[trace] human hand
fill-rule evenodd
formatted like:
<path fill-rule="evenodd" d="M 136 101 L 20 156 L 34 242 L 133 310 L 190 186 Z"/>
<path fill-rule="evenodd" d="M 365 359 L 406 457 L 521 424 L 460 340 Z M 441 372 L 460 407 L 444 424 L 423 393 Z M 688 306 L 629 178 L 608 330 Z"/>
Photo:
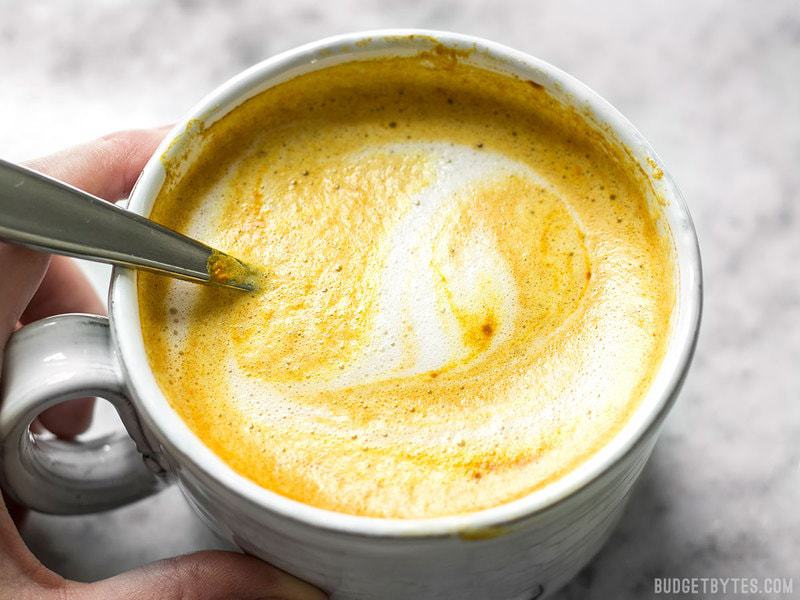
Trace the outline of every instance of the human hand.
<path fill-rule="evenodd" d="M 230 552 L 206 551 L 158 562 L 96 583 L 86 584 L 66 580 L 42 565 L 25 546 L 14 523 L 23 517 L 20 508 L 9 504 L 11 514 L 0 497 L 0 596 L 22 600 L 33 599 L 54 600 L 135 599 L 196 599 L 200 600 L 267 598 L 301 600 L 318 600 L 326 596 L 314 588 L 255 558 Z M 3 351 L 11 334 L 22 325 L 51 315 L 69 312 L 104 313 L 104 307 L 86 279 L 72 261 L 0 242 L 0 366 Z M 110 201 L 126 198 L 143 167 L 165 134 L 166 129 L 120 132 L 29 163 L 30 167 Z M 37 423 L 60 437 L 69 439 L 86 430 L 91 421 L 92 399 L 83 399 L 64 403 L 47 410 L 39 418 Z"/>

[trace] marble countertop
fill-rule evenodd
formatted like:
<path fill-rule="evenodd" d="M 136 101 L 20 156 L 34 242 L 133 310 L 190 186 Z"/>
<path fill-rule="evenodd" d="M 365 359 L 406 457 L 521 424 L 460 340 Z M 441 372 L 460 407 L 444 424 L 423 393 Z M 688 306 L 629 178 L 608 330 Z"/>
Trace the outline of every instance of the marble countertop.
<path fill-rule="evenodd" d="M 728 1 L 649 3 L 632 0 L 598 3 L 516 0 L 493 2 L 445 0 L 393 3 L 383 0 L 261 2 L 68 2 L 44 4 L 5 1 L 0 22 L 0 156 L 21 160 L 116 129 L 161 124 L 175 120 L 209 90 L 247 66 L 284 49 L 339 32 L 382 27 L 417 26 L 477 34 L 532 53 L 576 75 L 607 98 L 638 126 L 664 159 L 686 197 L 699 231 L 706 281 L 705 314 L 696 358 L 683 392 L 616 532 L 597 557 L 557 598 L 637 599 L 651 595 L 654 576 L 795 577 L 795 593 L 800 593 L 800 355 L 800 9 L 794 0 L 760 3 Z M 161 557 L 219 545 L 173 488 L 135 505 L 100 515 L 70 518 L 32 515 L 22 532 L 29 546 L 50 567 L 71 579 L 94 580 Z M 89 268 L 98 290 L 106 286 L 107 269 Z M 108 408 L 99 409 L 99 428 L 115 426 Z"/>

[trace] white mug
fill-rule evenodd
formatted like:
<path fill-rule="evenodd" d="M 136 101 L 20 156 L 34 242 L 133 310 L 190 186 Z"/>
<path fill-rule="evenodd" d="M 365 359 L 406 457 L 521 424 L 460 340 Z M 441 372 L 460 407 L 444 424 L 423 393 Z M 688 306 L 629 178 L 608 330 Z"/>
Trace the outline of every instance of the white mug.
<path fill-rule="evenodd" d="M 0 392 L 0 482 L 15 499 L 36 510 L 58 514 L 88 513 L 108 509 L 144 497 L 170 481 L 177 482 L 186 498 L 211 528 L 244 550 L 322 588 L 338 600 L 389 599 L 531 600 L 552 592 L 573 577 L 602 546 L 620 516 L 629 493 L 650 454 L 660 426 L 675 399 L 691 361 L 700 322 L 702 291 L 699 251 L 693 225 L 681 195 L 649 144 L 619 112 L 581 82 L 547 63 L 498 44 L 465 35 L 421 30 L 388 30 L 338 36 L 290 50 L 246 70 L 211 93 L 170 132 L 144 170 L 131 195 L 128 209 L 147 216 L 165 178 L 160 157 L 180 146 L 181 135 L 196 118 L 209 125 L 250 97 L 289 78 L 347 61 L 415 54 L 438 45 L 471 51 L 460 60 L 539 83 L 561 101 L 577 107 L 607 135 L 626 146 L 650 178 L 659 197 L 677 256 L 677 296 L 667 352 L 649 391 L 626 425 L 606 446 L 566 476 L 516 501 L 469 514 L 421 519 L 382 519 L 341 514 L 302 504 L 260 487 L 235 472 L 203 444 L 170 406 L 156 382 L 146 356 L 140 324 L 135 271 L 115 268 L 109 295 L 109 318 L 68 314 L 45 319 L 15 332 L 7 348 Z M 59 402 L 88 395 L 106 398 L 115 405 L 130 436 L 119 433 L 94 442 L 68 442 L 36 437 L 28 425 L 42 410 Z"/>

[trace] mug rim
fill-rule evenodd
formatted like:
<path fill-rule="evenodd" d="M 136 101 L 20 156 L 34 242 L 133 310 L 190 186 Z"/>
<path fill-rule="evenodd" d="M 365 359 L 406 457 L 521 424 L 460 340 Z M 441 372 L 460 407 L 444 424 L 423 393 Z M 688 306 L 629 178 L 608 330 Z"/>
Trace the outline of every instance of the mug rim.
<path fill-rule="evenodd" d="M 409 519 L 357 516 L 316 507 L 275 493 L 238 474 L 197 437 L 169 403 L 158 385 L 148 362 L 141 329 L 135 271 L 115 266 L 109 293 L 109 312 L 113 340 L 133 403 L 149 437 L 156 435 L 159 450 L 180 457 L 180 466 L 199 474 L 208 485 L 218 484 L 250 505 L 311 526 L 358 535 L 390 537 L 427 537 L 497 529 L 553 507 L 598 479 L 622 460 L 661 423 L 674 402 L 690 364 L 696 344 L 702 308 L 702 276 L 698 241 L 689 211 L 680 192 L 655 151 L 633 125 L 605 99 L 577 79 L 545 61 L 503 45 L 474 36 L 426 29 L 386 29 L 350 33 L 329 37 L 279 53 L 243 71 L 208 94 L 172 128 L 148 162 L 130 195 L 128 209 L 147 216 L 163 183 L 165 171 L 160 159 L 193 121 L 214 122 L 253 95 L 301 73 L 290 74 L 293 69 L 318 70 L 335 64 L 380 57 L 414 54 L 438 45 L 484 55 L 505 69 L 545 85 L 548 92 L 579 108 L 627 147 L 647 175 L 663 203 L 662 212 L 668 223 L 678 272 L 672 330 L 664 356 L 647 391 L 623 426 L 598 450 L 564 476 L 517 499 L 504 504 L 464 514 Z"/>

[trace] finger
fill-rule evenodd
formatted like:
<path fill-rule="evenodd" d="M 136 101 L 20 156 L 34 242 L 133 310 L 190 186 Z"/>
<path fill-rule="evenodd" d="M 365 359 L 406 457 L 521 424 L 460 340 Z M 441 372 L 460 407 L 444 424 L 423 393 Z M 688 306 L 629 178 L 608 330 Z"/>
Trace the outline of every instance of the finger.
<path fill-rule="evenodd" d="M 27 163 L 29 167 L 70 184 L 99 197 L 113 201 L 126 197 L 130 192 L 143 167 L 167 132 L 168 126 L 157 129 L 120 131 L 100 138 Z"/>
<path fill-rule="evenodd" d="M 253 557 L 229 552 L 207 551 L 161 561 L 93 584 L 81 585 L 81 594 L 75 594 L 83 600 L 104 600 L 108 598 L 178 600 L 189 598 L 200 600 L 248 599 L 324 600 L 327 596 L 315 588 Z"/>
<path fill-rule="evenodd" d="M 88 280 L 74 261 L 66 257 L 54 256 L 51 260 L 47 273 L 21 318 L 22 322 L 26 324 L 52 315 L 75 312 L 83 312 L 95 314 L 105 314 L 105 307 Z M 71 439 L 88 429 L 92 419 L 94 399 L 86 398 L 61 403 L 43 412 L 39 418 L 42 425 L 62 439 Z"/>
<path fill-rule="evenodd" d="M 38 420 L 41 425 L 61 439 L 71 440 L 87 430 L 92 422 L 94 406 L 94 398 L 81 398 L 60 403 L 48 409 L 39 415 Z"/>
<path fill-rule="evenodd" d="M 13 285 L 0 285 L 0 355 L 10 335 L 15 329 L 21 315 L 33 296 L 43 277 L 48 265 L 50 256 L 21 247 L 0 242 L 0 269 L 4 282 L 13 282 Z"/>
<path fill-rule="evenodd" d="M 90 282 L 73 260 L 62 256 L 53 256 L 47 271 L 41 283 L 21 317 L 21 323 L 26 324 L 52 315 L 75 312 L 82 312 L 94 314 L 106 314 L 105 306 L 94 290 Z"/>
<path fill-rule="evenodd" d="M 22 525 L 27 514 L 27 509 L 23 506 L 19 504 L 9 497 L 4 492 L 0 492 L 0 495 L 5 503 L 9 515 L 17 528 L 18 528 Z"/>
<path fill-rule="evenodd" d="M 43 589 L 59 589 L 65 584 L 63 579 L 42 565 L 30 551 L 21 538 L 12 518 L 6 508 L 3 495 L 0 493 L 0 597 L 5 598 L 28 597 L 22 591 L 22 587 L 30 590 L 31 585 Z"/>

